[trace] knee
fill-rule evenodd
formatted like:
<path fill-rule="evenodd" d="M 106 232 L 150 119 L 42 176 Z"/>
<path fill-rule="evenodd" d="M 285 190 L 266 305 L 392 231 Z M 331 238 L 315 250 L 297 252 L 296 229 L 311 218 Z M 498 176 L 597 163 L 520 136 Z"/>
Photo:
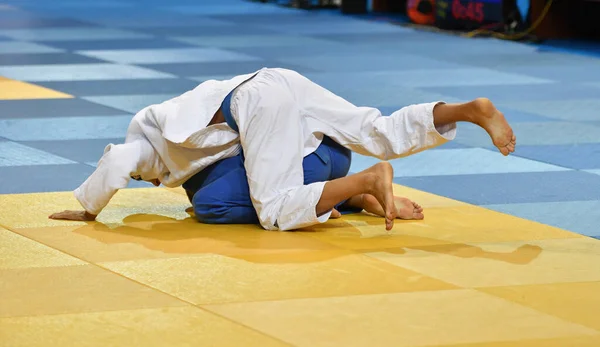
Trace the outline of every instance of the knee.
<path fill-rule="evenodd" d="M 201 191 L 199 191 L 192 197 L 192 203 L 196 219 L 200 222 L 208 224 L 219 224 L 219 221 L 223 219 L 225 213 L 222 202 L 221 202 L 206 194 L 201 194 Z"/>
<path fill-rule="evenodd" d="M 333 161 L 332 179 L 342 178 L 346 176 L 350 170 L 352 159 L 352 151 L 340 145 L 336 144 L 332 150 L 332 163 Z"/>
<path fill-rule="evenodd" d="M 226 195 L 224 196 L 214 194 L 207 189 L 201 189 L 194 195 L 192 203 L 196 219 L 201 223 L 210 224 L 256 224 L 258 220 L 256 213 L 250 201 L 229 200 Z"/>

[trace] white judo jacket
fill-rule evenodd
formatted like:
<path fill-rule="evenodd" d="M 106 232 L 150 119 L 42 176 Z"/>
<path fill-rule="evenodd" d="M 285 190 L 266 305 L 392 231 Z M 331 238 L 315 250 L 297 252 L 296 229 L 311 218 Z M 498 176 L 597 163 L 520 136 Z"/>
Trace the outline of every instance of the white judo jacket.
<path fill-rule="evenodd" d="M 192 90 L 160 104 L 152 105 L 143 109 L 134 116 L 128 128 L 125 143 L 116 145 L 110 144 L 106 147 L 94 173 L 79 187 L 74 191 L 74 195 L 86 211 L 98 215 L 118 190 L 127 187 L 131 176 L 140 175 L 142 179 L 159 179 L 166 187 L 177 187 L 198 172 L 219 160 L 237 155 L 240 150 L 239 135 L 225 124 L 218 124 L 207 127 L 226 96 L 243 82 L 255 74 L 241 75 L 229 80 L 221 81 L 212 80 L 204 82 Z"/>

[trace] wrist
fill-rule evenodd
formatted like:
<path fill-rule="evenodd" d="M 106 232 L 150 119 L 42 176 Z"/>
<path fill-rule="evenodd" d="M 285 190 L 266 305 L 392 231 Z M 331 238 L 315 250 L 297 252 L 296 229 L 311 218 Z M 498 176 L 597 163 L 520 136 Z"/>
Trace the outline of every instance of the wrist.
<path fill-rule="evenodd" d="M 97 215 L 92 214 L 86 211 L 84 211 L 84 216 L 86 220 L 92 221 L 96 219 Z"/>

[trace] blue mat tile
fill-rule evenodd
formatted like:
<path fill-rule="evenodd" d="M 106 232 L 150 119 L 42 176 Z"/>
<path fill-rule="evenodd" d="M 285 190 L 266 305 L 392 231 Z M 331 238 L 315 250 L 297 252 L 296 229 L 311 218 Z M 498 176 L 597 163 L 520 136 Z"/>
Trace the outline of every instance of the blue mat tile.
<path fill-rule="evenodd" d="M 401 88 L 391 88 L 383 90 L 365 87 L 360 89 L 352 88 L 345 88 L 337 86 L 333 86 L 333 88 L 326 87 L 339 96 L 344 98 L 357 106 L 363 106 L 378 107 L 392 105 L 398 105 L 401 107 L 419 103 L 426 103 L 439 101 L 443 101 L 451 103 L 461 101 L 441 95 L 422 91 L 405 87 Z M 324 83 L 324 86 L 328 86 L 328 83 Z"/>
<path fill-rule="evenodd" d="M 320 25 L 325 22 L 333 23 L 346 22 L 351 20 L 354 18 L 350 16 L 340 16 L 338 11 L 329 11 L 321 10 L 319 11 L 296 11 L 281 13 L 274 15 L 268 13 L 264 14 L 254 14 L 250 15 L 240 14 L 228 14 L 210 15 L 210 17 L 236 24 L 242 26 L 255 26 L 293 23 L 309 25 L 315 24 Z M 322 35 L 326 35 L 328 33 L 321 33 Z"/>
<path fill-rule="evenodd" d="M 73 98 L 71 99 L 45 99 L 23 100 L 0 100 L 0 119 L 11 119 L 40 118 L 73 117 L 123 115 L 123 112 L 114 108 L 100 105 L 81 99 Z"/>
<path fill-rule="evenodd" d="M 407 53 L 432 58 L 449 63 L 460 64 L 464 66 L 482 68 L 490 68 L 489 64 L 484 63 L 498 55 L 505 55 L 505 60 L 509 60 L 514 56 L 527 56 L 531 55 L 531 49 L 525 46 L 517 44 L 494 40 L 472 40 L 460 37 L 445 35 L 440 35 L 436 38 L 429 37 L 418 31 L 414 33 L 401 33 L 395 41 L 390 38 L 377 38 L 360 40 L 353 43 L 365 50 L 373 51 L 379 53 Z M 493 69 L 501 70 L 495 67 Z"/>
<path fill-rule="evenodd" d="M 408 157 L 389 161 L 394 168 L 394 177 L 412 177 L 458 175 L 465 175 L 499 173 L 533 172 L 562 171 L 568 170 L 560 167 L 513 156 L 505 157 L 499 152 L 478 148 L 463 149 L 429 150 Z M 379 162 L 377 158 L 355 155 L 352 161 L 351 172 L 360 172 Z"/>
<path fill-rule="evenodd" d="M 242 14 L 246 15 L 261 14 L 283 14 L 287 13 L 291 14 L 295 14 L 299 11 L 292 9 L 285 8 L 271 4 L 265 4 L 249 2 L 239 2 L 234 4 L 220 4 L 192 5 L 166 6 L 163 8 L 168 11 L 190 15 L 194 14 L 201 15 L 221 15 Z"/>
<path fill-rule="evenodd" d="M 132 114 L 122 116 L 98 116 L 38 119 L 20 119 L 0 120 L 0 136 L 15 141 L 67 140 L 94 139 L 104 139 L 121 138 L 125 137 L 127 129 L 132 118 Z"/>
<path fill-rule="evenodd" d="M 46 65 L 55 64 L 80 64 L 101 63 L 105 62 L 102 60 L 77 54 L 67 53 L 48 53 L 26 54 L 20 53 L 22 54 L 0 54 L 0 66 L 21 65 L 37 65 L 42 64 Z"/>
<path fill-rule="evenodd" d="M 325 60 L 330 58 L 337 59 L 341 56 L 351 57 L 357 54 L 357 47 L 343 44 L 322 42 L 315 42 L 305 46 L 300 44 L 291 46 L 289 45 L 260 47 L 260 50 L 255 47 L 242 47 L 230 48 L 231 50 L 260 57 L 267 59 L 275 59 L 283 61 L 292 60 L 296 61 L 305 60 L 309 62 L 316 61 Z M 439 66 L 441 63 L 437 61 L 429 61 L 426 60 L 419 63 L 424 64 L 430 63 Z M 363 59 L 374 59 L 375 55 L 371 55 L 363 54 Z M 399 71 L 403 68 L 397 64 L 395 66 Z M 344 62 L 345 65 L 345 60 L 338 60 Z"/>
<path fill-rule="evenodd" d="M 116 29 L 104 28 L 78 28 L 53 28 L 31 29 L 0 30 L 0 34 L 16 40 L 29 41 L 57 41 L 80 40 L 95 40 L 118 39 L 135 39 L 148 38 L 149 35 L 135 32 Z"/>
<path fill-rule="evenodd" d="M 512 173 L 477 175 L 441 176 L 406 178 L 395 178 L 394 182 L 469 203 L 479 205 L 544 202 L 577 201 L 587 201 L 600 200 L 600 176 L 580 171 L 563 171 L 559 172 L 523 173 Z"/>
<path fill-rule="evenodd" d="M 79 2 L 71 6 L 66 6 L 61 2 L 56 1 L 52 2 L 39 2 L 19 5 L 22 8 L 31 11 L 31 12 L 43 14 L 47 16 L 61 16 L 71 18 L 79 19 L 79 17 L 98 16 L 109 15 L 117 11 L 123 13 L 128 13 L 133 18 L 134 15 L 139 15 L 143 12 L 130 3 L 129 4 L 122 2 L 113 6 L 108 6 L 105 4 L 94 2 Z"/>
<path fill-rule="evenodd" d="M 158 104 L 180 95 L 178 94 L 160 94 L 158 95 L 127 95 L 119 96 L 121 95 L 107 96 L 98 96 L 84 97 L 84 99 L 98 104 L 114 108 L 131 113 L 136 113 L 146 107 L 154 104 Z"/>
<path fill-rule="evenodd" d="M 500 85 L 518 85 L 522 84 L 529 85 L 543 84 L 550 81 L 521 75 L 500 72 L 495 70 L 475 68 L 418 70 L 414 67 L 415 70 L 391 74 L 390 77 L 394 80 L 395 84 L 416 87 L 451 86 L 477 86 Z"/>
<path fill-rule="evenodd" d="M 600 46 L 597 41 L 583 39 L 579 40 L 575 39 L 552 39 L 548 40 L 544 40 L 541 44 L 537 45 L 539 52 L 559 52 L 566 53 L 572 56 L 575 55 L 580 55 L 588 57 L 593 57 L 597 58 L 600 57 Z"/>
<path fill-rule="evenodd" d="M 598 96 L 600 91 L 580 84 L 566 83 L 545 83 L 547 84 L 521 85 L 491 85 L 487 86 L 483 89 L 477 86 L 427 87 L 426 90 L 459 98 L 464 99 L 471 99 L 484 96 L 490 99 L 496 103 L 513 102 L 527 102 L 531 104 L 537 104 L 537 101 L 552 101 L 555 103 L 561 103 L 566 100 L 573 99 L 579 99 L 594 98 Z M 542 112 L 534 112 L 540 114 L 545 114 Z"/>
<path fill-rule="evenodd" d="M 517 137 L 517 152 L 520 145 L 554 145 L 592 143 L 596 143 L 600 137 L 600 126 L 595 126 L 587 124 L 571 122 L 519 122 L 511 124 Z M 469 146 L 478 147 L 487 147 L 491 145 L 490 139 L 486 132 L 474 125 L 461 123 L 459 126 L 459 130 L 455 141 Z"/>
<path fill-rule="evenodd" d="M 600 169 L 600 139 L 597 139 L 599 143 L 589 144 L 565 145 L 526 146 L 520 146 L 516 155 L 521 157 L 557 165 L 574 169 Z"/>
<path fill-rule="evenodd" d="M 0 75 L 10 78 L 26 81 L 69 81 L 92 80 L 136 79 L 174 78 L 176 76 L 140 67 L 123 65 L 111 64 L 107 64 L 47 65 L 23 66 L 0 67 Z"/>
<path fill-rule="evenodd" d="M 11 8 L 6 10 L 0 10 L 0 20 L 4 21 L 5 20 L 29 20 L 33 21 L 41 19 L 46 19 L 50 17 L 50 16 L 39 13 L 35 13 L 23 10 L 18 7 L 17 8 L 17 4 L 13 4 L 16 6 L 11 6 Z M 3 6 L 10 6 L 7 1 L 3 1 Z"/>
<path fill-rule="evenodd" d="M 499 109 L 504 115 L 507 120 L 510 124 L 514 123 L 525 122 L 550 122 L 557 121 L 556 119 L 545 117 L 540 115 L 513 109 L 508 107 L 504 107 L 500 105 L 496 105 Z"/>
<path fill-rule="evenodd" d="M 406 32 L 412 32 L 412 29 L 408 29 L 400 26 L 391 25 L 386 23 L 371 22 L 358 20 L 350 20 L 342 22 L 333 22 L 333 23 L 323 20 L 322 22 L 309 25 L 301 22 L 299 23 L 278 23 L 274 25 L 266 23 L 261 26 L 281 32 L 288 33 L 308 35 L 317 35 L 321 33 L 336 34 L 368 33 L 374 35 L 382 33 L 393 33 L 400 34 Z"/>
<path fill-rule="evenodd" d="M 386 79 L 403 79 L 397 83 L 406 81 L 405 85 L 409 85 L 413 82 L 418 84 L 412 87 L 428 86 L 451 85 L 465 85 L 460 83 L 456 76 L 460 75 L 464 79 L 464 71 L 451 72 L 461 68 L 456 64 L 443 62 L 414 55 L 405 54 L 389 55 L 382 55 L 360 52 L 353 55 L 334 53 L 323 55 L 304 55 L 300 56 L 292 55 L 280 60 L 284 62 L 310 67 L 319 67 L 321 70 L 329 72 L 342 72 L 347 73 L 359 71 L 363 72 L 378 71 L 395 72 Z M 446 77 L 436 77 L 439 74 L 450 74 L 451 80 L 447 80 Z M 475 76 L 476 71 L 467 69 L 466 72 L 471 76 Z M 429 82 L 420 78 L 434 77 L 434 82 Z M 501 73 L 496 72 L 492 72 L 497 75 Z"/>
<path fill-rule="evenodd" d="M 252 61 L 244 61 L 232 63 L 211 62 L 205 63 L 189 63 L 167 64 L 162 64 L 140 65 L 151 69 L 185 77 L 189 77 L 194 76 L 194 80 L 200 81 L 204 81 L 203 76 L 214 76 L 225 75 L 230 76 L 251 73 L 265 67 L 273 67 L 290 68 L 302 73 L 313 72 L 317 71 L 313 68 L 294 65 L 295 64 L 281 63 L 270 60 L 256 60 Z"/>
<path fill-rule="evenodd" d="M 62 41 L 44 41 L 45 45 L 71 51 L 88 50 L 109 50 L 132 49 L 147 49 L 170 48 L 180 48 L 191 47 L 191 46 L 182 42 L 160 38 L 147 38 L 145 39 L 118 39 L 96 40 L 90 41 L 84 40 Z"/>
<path fill-rule="evenodd" d="M 7 142 L 0 142 L 0 167 L 33 165 L 72 164 L 73 161 L 46 152 L 13 142 L 5 141 Z"/>
<path fill-rule="evenodd" d="M 28 166 L 6 167 L 0 167 L 0 176 L 4 180 L 0 185 L 0 194 L 30 193 L 37 192 L 71 191 L 75 189 L 85 181 L 94 170 L 94 168 L 83 164 L 67 164 L 65 165 L 48 165 Z M 10 184 L 5 183 L 10 181 Z"/>
<path fill-rule="evenodd" d="M 124 138 L 116 138 L 112 139 L 86 140 L 67 140 L 45 141 L 32 141 L 22 142 L 23 145 L 56 155 L 79 163 L 96 162 L 100 159 L 106 146 L 110 143 L 117 144 L 124 143 Z"/>
<path fill-rule="evenodd" d="M 281 34 L 253 35 L 243 33 L 242 35 L 222 35 L 218 36 L 202 35 L 186 37 L 171 37 L 171 39 L 177 41 L 193 45 L 200 46 L 227 48 L 249 48 L 243 53 L 256 54 L 263 56 L 270 54 L 276 54 L 289 49 L 312 49 L 316 46 L 322 49 L 329 46 L 333 53 L 336 48 L 352 47 L 350 45 L 333 43 L 328 41 L 310 37 L 289 34 L 285 35 Z M 265 50 L 266 47 L 274 48 L 269 50 Z M 255 48 L 260 47 L 260 50 Z"/>
<path fill-rule="evenodd" d="M 26 2 L 21 5 L 27 8 L 31 8 L 45 11 L 55 9 L 53 10 L 64 11 L 68 9 L 86 9 L 95 10 L 107 8 L 110 9 L 118 9 L 131 7 L 135 4 L 131 2 L 116 1 L 112 1 L 104 0 L 100 1 L 92 2 L 88 4 L 77 1 L 69 0 L 65 1 L 41 2 L 37 1 L 31 2 Z"/>
<path fill-rule="evenodd" d="M 64 92 L 72 95 L 81 96 L 127 95 L 154 94 L 181 94 L 194 88 L 198 85 L 198 82 L 182 79 L 147 79 L 143 80 L 118 80 L 96 81 L 70 81 L 48 82 L 41 82 L 37 84 L 48 88 Z"/>
<path fill-rule="evenodd" d="M 570 201 L 568 202 L 558 202 L 540 203 L 518 204 L 496 205 L 489 205 L 485 207 L 493 210 L 513 215 L 571 231 L 581 234 L 594 237 L 600 237 L 600 224 L 598 223 L 600 216 L 600 201 Z"/>
<path fill-rule="evenodd" d="M 525 45 L 519 45 L 518 48 L 514 47 L 507 48 L 503 46 L 497 46 L 495 51 L 487 53 L 479 48 L 476 52 L 467 52 L 463 50 L 441 50 L 438 58 L 458 62 L 466 62 L 470 65 L 478 67 L 483 67 L 501 70 L 517 68 L 518 71 L 526 71 L 530 68 L 553 68 L 557 69 L 574 64 L 592 67 L 598 64 L 596 60 L 585 57 L 581 57 L 565 54 L 531 52 L 527 50 L 532 47 Z M 501 47 L 506 48 L 501 51 L 496 49 Z"/>
<path fill-rule="evenodd" d="M 407 45 L 416 44 L 423 42 L 429 43 L 429 47 L 433 52 L 437 44 L 451 44 L 465 42 L 467 39 L 454 35 L 443 34 L 417 30 L 404 30 L 400 33 L 396 32 L 380 33 L 376 35 L 369 33 L 330 33 L 326 31 L 312 36 L 325 40 L 349 44 L 363 44 L 371 46 L 399 46 L 406 47 Z M 318 18 L 319 23 L 325 20 Z"/>
<path fill-rule="evenodd" d="M 500 71 L 503 71 L 552 80 L 558 82 L 597 82 L 600 78 L 600 67 L 591 67 L 588 65 L 571 65 L 543 66 L 512 66 L 502 67 Z"/>
<path fill-rule="evenodd" d="M 406 86 L 414 88 L 435 87 L 504 85 L 533 85 L 547 83 L 547 80 L 477 68 L 462 68 L 454 64 L 439 62 L 434 60 L 411 55 L 376 56 L 357 54 L 352 56 L 334 55 L 328 55 L 324 57 L 314 57 L 306 56 L 281 59 L 283 61 L 306 66 L 317 66 L 327 72 L 328 76 L 335 76 L 335 73 L 348 73 L 356 71 L 362 71 L 356 75 L 363 77 L 369 73 L 368 79 L 372 82 L 377 81 L 384 84 L 386 88 L 401 86 Z M 356 85 L 361 86 L 357 80 Z"/>
<path fill-rule="evenodd" d="M 54 53 L 63 51 L 64 50 L 55 48 L 45 45 L 27 42 L 11 41 L 0 41 L 0 52 L 7 54 L 11 53 L 14 54 L 23 54 L 46 53 Z"/>
<path fill-rule="evenodd" d="M 436 150 L 456 149 L 462 149 L 473 148 L 453 141 L 451 141 L 435 148 L 437 149 Z"/>
<path fill-rule="evenodd" d="M 600 175 L 600 169 L 595 169 L 597 170 L 587 170 L 585 171 L 593 174 Z"/>
<path fill-rule="evenodd" d="M 261 60 L 253 56 L 216 48 L 178 48 L 176 49 L 146 49 L 124 50 L 83 51 L 76 52 L 82 55 L 117 63 L 128 64 L 149 64 L 172 63 L 205 62 L 219 62 L 224 63 L 229 62 L 248 61 Z"/>
<path fill-rule="evenodd" d="M 550 99 L 542 101 L 536 101 L 504 102 L 502 104 L 514 109 L 537 114 L 552 118 L 568 121 L 600 121 L 600 99 L 591 98 L 585 99 L 583 97 L 576 100 L 574 98 L 570 100 Z M 589 87 L 592 92 L 599 92 Z"/>
<path fill-rule="evenodd" d="M 0 29 L 15 29 L 30 28 L 61 27 L 80 27 L 91 26 L 91 24 L 83 22 L 78 20 L 67 18 L 46 18 L 42 17 L 32 18 L 16 18 L 3 18 L 0 21 Z"/>
<path fill-rule="evenodd" d="M 224 26 L 231 25 L 231 22 L 204 16 L 188 16 L 176 14 L 170 14 L 163 11 L 158 11 L 155 13 L 145 13 L 141 16 L 137 16 L 135 20 L 131 20 L 131 16 L 127 15 L 114 15 L 97 18 L 93 16 L 86 19 L 90 22 L 112 27 L 127 28 L 138 28 L 143 29 L 155 27 L 168 27 L 172 26 L 177 27 L 189 26 L 187 27 L 208 26 Z"/>
<path fill-rule="evenodd" d="M 276 34 L 279 32 L 267 28 L 255 27 L 243 27 L 235 25 L 224 25 L 220 26 L 196 26 L 192 27 L 188 26 L 174 27 L 176 26 L 154 27 L 144 28 L 144 32 L 155 35 L 169 37 L 178 36 L 185 37 L 189 36 L 208 35 L 218 36 L 219 35 L 257 35 Z"/>

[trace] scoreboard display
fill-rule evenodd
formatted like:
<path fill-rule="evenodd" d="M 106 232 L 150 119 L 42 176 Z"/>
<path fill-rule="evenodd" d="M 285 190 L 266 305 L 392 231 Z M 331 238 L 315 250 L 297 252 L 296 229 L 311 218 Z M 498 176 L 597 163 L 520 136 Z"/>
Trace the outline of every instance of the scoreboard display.
<path fill-rule="evenodd" d="M 480 28 L 487 25 L 499 23 L 503 23 L 504 19 L 504 15 L 503 0 L 436 0 L 435 5 L 435 22 L 437 26 L 443 29 L 465 29 L 470 30 Z"/>

